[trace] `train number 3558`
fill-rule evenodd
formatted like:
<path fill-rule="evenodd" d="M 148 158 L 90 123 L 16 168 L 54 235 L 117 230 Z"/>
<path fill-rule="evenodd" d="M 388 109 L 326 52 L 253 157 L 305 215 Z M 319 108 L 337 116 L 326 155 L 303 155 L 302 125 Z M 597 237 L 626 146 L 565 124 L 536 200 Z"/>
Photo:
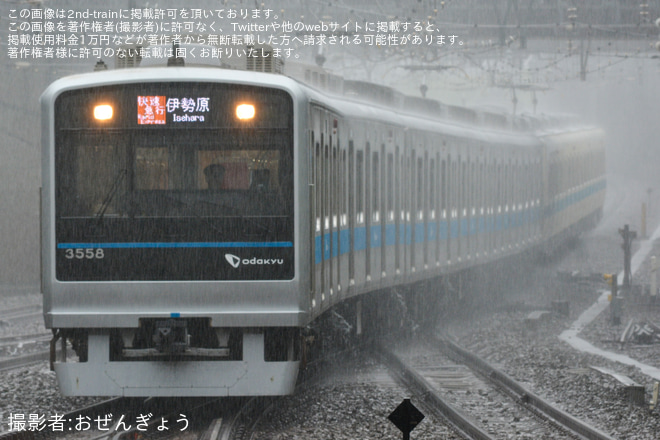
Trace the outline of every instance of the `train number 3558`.
<path fill-rule="evenodd" d="M 65 256 L 68 259 L 103 259 L 105 255 L 104 254 L 104 249 L 100 248 L 96 249 L 82 249 L 66 249 Z"/>

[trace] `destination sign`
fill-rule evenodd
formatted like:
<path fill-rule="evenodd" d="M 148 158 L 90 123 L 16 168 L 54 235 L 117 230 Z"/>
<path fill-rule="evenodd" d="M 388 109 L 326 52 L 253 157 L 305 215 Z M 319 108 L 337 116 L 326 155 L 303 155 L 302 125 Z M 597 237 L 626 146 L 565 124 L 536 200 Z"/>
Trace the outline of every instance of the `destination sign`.
<path fill-rule="evenodd" d="M 210 97 L 206 96 L 202 97 L 169 97 L 161 95 L 141 95 L 137 97 L 137 121 L 138 125 L 164 125 L 168 123 L 204 123 L 210 111 Z"/>

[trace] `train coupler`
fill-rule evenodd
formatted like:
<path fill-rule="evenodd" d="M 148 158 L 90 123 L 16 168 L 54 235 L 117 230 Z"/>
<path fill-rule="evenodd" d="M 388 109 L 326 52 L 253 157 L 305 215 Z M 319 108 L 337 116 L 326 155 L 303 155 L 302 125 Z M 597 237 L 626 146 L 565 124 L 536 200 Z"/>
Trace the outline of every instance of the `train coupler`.
<path fill-rule="evenodd" d="M 153 341 L 158 351 L 162 353 L 183 353 L 190 347 L 190 337 L 187 330 L 187 323 L 185 320 L 169 319 L 168 320 L 156 321 L 153 336 Z"/>

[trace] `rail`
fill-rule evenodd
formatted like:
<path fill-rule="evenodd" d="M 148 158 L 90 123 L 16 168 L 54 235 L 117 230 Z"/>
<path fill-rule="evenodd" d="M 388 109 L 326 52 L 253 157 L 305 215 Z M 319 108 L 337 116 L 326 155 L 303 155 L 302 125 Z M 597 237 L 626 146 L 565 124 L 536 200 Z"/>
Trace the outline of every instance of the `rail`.
<path fill-rule="evenodd" d="M 504 373 L 491 366 L 487 362 L 448 339 L 436 340 L 436 344 L 446 349 L 459 358 L 463 362 L 507 391 L 516 395 L 521 403 L 538 411 L 541 415 L 550 419 L 572 432 L 589 440 L 614 440 L 612 437 L 565 412 L 528 390 Z"/>

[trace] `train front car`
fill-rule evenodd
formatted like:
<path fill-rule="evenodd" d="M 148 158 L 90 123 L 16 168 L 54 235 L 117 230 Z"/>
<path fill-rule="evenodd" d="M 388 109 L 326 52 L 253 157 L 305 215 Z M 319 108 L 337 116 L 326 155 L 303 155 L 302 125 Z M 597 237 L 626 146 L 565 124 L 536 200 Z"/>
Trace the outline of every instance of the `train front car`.
<path fill-rule="evenodd" d="M 97 73 L 58 80 L 43 95 L 42 277 L 46 326 L 52 329 L 56 339 L 69 341 L 73 349 L 54 363 L 61 392 L 66 395 L 185 396 L 218 395 L 276 395 L 292 393 L 297 375 L 299 328 L 308 320 L 306 295 L 299 295 L 300 278 L 294 245 L 301 233 L 296 226 L 295 154 L 295 84 L 287 78 L 267 74 L 188 68 L 153 68 Z"/>

